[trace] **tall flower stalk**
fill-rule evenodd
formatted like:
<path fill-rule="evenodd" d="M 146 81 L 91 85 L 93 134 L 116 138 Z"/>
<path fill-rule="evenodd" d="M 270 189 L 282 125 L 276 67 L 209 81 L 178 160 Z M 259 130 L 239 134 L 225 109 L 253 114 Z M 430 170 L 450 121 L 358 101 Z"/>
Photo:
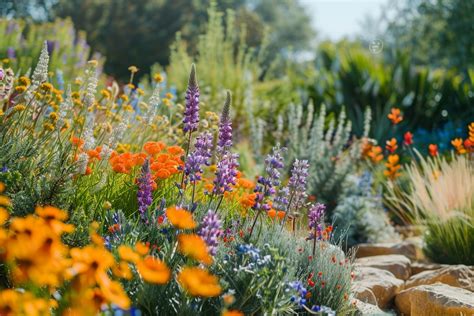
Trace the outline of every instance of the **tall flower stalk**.
<path fill-rule="evenodd" d="M 192 197 L 192 203 L 194 203 L 195 191 L 196 182 L 201 180 L 201 174 L 203 173 L 202 166 L 204 165 L 209 166 L 212 154 L 213 136 L 210 132 L 204 132 L 196 138 L 195 148 L 193 152 L 188 156 L 185 163 L 184 172 L 186 178 L 185 182 L 191 182 L 193 186 Z"/>
<path fill-rule="evenodd" d="M 225 192 L 232 192 L 232 186 L 236 184 L 237 168 L 239 166 L 238 161 L 238 155 L 230 152 L 226 152 L 221 159 L 217 164 L 216 176 L 214 180 L 213 196 L 219 196 L 220 198 L 215 210 L 217 212 L 222 202 Z M 210 201 L 212 201 L 212 197 Z"/>
<path fill-rule="evenodd" d="M 230 109 L 232 102 L 232 97 L 230 91 L 227 91 L 226 95 L 226 99 L 221 115 L 219 125 L 219 132 L 217 146 L 217 151 L 219 155 L 222 155 L 231 148 L 232 144 L 232 123 L 230 117 Z"/>
<path fill-rule="evenodd" d="M 188 85 L 185 97 L 185 107 L 183 121 L 183 130 L 184 134 L 188 133 L 188 141 L 186 149 L 186 153 L 185 158 L 187 159 L 191 145 L 192 135 L 193 132 L 196 131 L 199 125 L 199 96 L 200 96 L 198 83 L 197 81 L 195 65 L 192 64 L 188 82 Z M 183 171 L 181 183 L 181 189 L 183 189 L 184 184 L 185 174 L 184 169 Z"/>
<path fill-rule="evenodd" d="M 309 175 L 309 164 L 307 160 L 300 160 L 296 159 L 293 165 L 291 173 L 292 173 L 288 184 L 288 187 L 290 191 L 290 196 L 284 220 L 282 221 L 282 225 L 284 225 L 290 211 L 292 211 L 291 219 L 292 221 L 292 230 L 295 234 L 296 226 L 296 218 L 298 214 L 298 211 L 304 202 L 306 198 L 306 193 L 307 179 Z M 292 210 L 290 209 L 294 206 Z"/>
<path fill-rule="evenodd" d="M 137 194 L 138 206 L 139 210 L 142 220 L 146 221 L 146 214 L 149 208 L 153 201 L 152 192 L 152 181 L 153 181 L 151 176 L 149 160 L 147 159 L 143 165 L 142 168 L 140 177 L 138 179 L 138 190 Z"/>
<path fill-rule="evenodd" d="M 325 204 L 317 203 L 311 207 L 309 211 L 308 217 L 309 223 L 309 229 L 311 230 L 310 239 L 312 238 L 313 240 L 313 246 L 312 253 L 314 259 L 315 253 L 317 237 L 321 234 L 322 227 L 321 226 L 321 221 L 323 220 L 326 208 Z"/>
<path fill-rule="evenodd" d="M 278 145 L 272 149 L 272 153 L 267 155 L 265 162 L 266 177 L 262 176 L 258 177 L 257 184 L 254 190 L 256 194 L 255 202 L 252 207 L 256 212 L 255 217 L 250 232 L 250 236 L 251 236 L 261 212 L 265 211 L 269 211 L 271 207 L 267 199 L 276 193 L 275 187 L 280 185 L 280 178 L 281 174 L 280 171 L 284 166 L 283 151 L 286 150 Z"/>

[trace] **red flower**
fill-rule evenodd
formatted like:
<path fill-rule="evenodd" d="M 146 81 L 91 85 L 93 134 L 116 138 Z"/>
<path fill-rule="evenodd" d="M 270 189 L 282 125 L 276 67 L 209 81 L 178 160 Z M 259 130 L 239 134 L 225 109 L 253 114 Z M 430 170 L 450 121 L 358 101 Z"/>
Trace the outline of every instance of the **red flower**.
<path fill-rule="evenodd" d="M 438 155 L 438 146 L 435 144 L 430 144 L 428 148 L 429 150 L 429 154 L 434 157 Z"/>
<path fill-rule="evenodd" d="M 408 146 L 412 145 L 413 143 L 413 134 L 410 132 L 406 132 L 404 135 L 404 144 Z"/>

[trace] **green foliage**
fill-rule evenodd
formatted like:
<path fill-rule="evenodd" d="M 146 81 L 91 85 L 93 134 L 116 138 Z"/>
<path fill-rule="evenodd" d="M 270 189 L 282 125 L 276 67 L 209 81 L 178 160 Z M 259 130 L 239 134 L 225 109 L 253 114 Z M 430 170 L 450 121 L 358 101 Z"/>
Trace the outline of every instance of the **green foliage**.
<path fill-rule="evenodd" d="M 393 61 L 387 61 L 379 58 L 357 44 L 341 42 L 336 44 L 324 43 L 320 45 L 315 62 L 316 72 L 314 78 L 309 87 L 311 97 L 316 104 L 325 103 L 330 111 L 339 111 L 343 106 L 346 110 L 348 118 L 354 125 L 353 131 L 360 136 L 363 131 L 363 113 L 366 106 L 370 106 L 373 117 L 370 136 L 380 141 L 384 140 L 390 132 L 390 121 L 386 118 L 391 108 L 396 107 L 402 110 L 405 120 L 397 127 L 401 130 L 413 130 L 420 127 L 430 130 L 450 120 L 456 125 L 463 124 L 464 118 L 474 116 L 473 108 L 468 105 L 472 103 L 473 77 L 466 78 L 453 69 L 434 69 L 416 65 L 408 53 L 397 53 Z"/>
<path fill-rule="evenodd" d="M 0 58 L 8 58 L 7 62 L 4 61 L 4 65 L 15 69 L 17 73 L 24 74 L 35 66 L 41 51 L 44 41 L 48 40 L 48 48 L 50 56 L 50 71 L 60 71 L 61 78 L 54 78 L 61 81 L 74 79 L 74 75 L 77 75 L 77 68 L 84 67 L 89 59 L 91 52 L 89 46 L 86 41 L 86 36 L 84 32 L 76 32 L 70 19 L 62 20 L 58 19 L 53 22 L 38 24 L 27 23 L 25 20 L 16 20 L 0 19 L 0 32 L 2 36 L 0 43 Z M 104 59 L 97 55 L 93 56 L 102 64 Z"/>
<path fill-rule="evenodd" d="M 391 14 L 384 13 L 387 28 L 383 37 L 388 47 L 411 53 L 415 63 L 437 67 L 454 67 L 466 73 L 467 69 L 474 67 L 474 31 L 472 17 L 474 13 L 474 5 L 473 1 L 453 0 L 442 0 L 438 1 L 402 1 L 399 6 L 393 6 Z"/>
<path fill-rule="evenodd" d="M 426 230 L 424 236 L 425 245 L 424 250 L 427 256 L 438 263 L 449 264 L 457 264 L 474 265 L 474 212 L 470 211 L 471 215 L 466 217 L 461 215 L 444 220 L 432 219 L 427 220 L 426 225 Z"/>
<path fill-rule="evenodd" d="M 389 219 L 382 205 L 381 196 L 374 195 L 372 191 L 372 177 L 370 173 L 366 172 L 361 176 L 352 175 L 347 177 L 343 186 L 343 191 L 339 199 L 335 209 L 333 218 L 335 221 L 334 225 L 338 227 L 340 231 L 344 231 L 347 235 L 347 244 L 350 246 L 360 243 L 368 243 L 393 242 L 400 238 L 393 228 L 390 224 Z"/>
<path fill-rule="evenodd" d="M 317 197 L 319 201 L 327 204 L 331 210 L 335 207 L 337 201 L 342 192 L 342 184 L 347 176 L 355 170 L 357 161 L 360 157 L 361 142 L 354 138 L 348 147 L 352 126 L 351 122 L 345 118 L 345 110 L 341 111 L 337 119 L 330 115 L 326 115 L 326 107 L 322 105 L 318 115 L 314 114 L 311 102 L 303 116 L 303 106 L 292 106 L 289 111 L 287 140 L 283 144 L 288 143 L 289 150 L 288 155 L 290 161 L 299 158 L 308 160 L 310 164 L 310 176 L 308 180 L 309 192 Z M 368 110 L 365 115 L 365 122 L 364 135 L 368 134 L 370 121 L 370 113 Z"/>

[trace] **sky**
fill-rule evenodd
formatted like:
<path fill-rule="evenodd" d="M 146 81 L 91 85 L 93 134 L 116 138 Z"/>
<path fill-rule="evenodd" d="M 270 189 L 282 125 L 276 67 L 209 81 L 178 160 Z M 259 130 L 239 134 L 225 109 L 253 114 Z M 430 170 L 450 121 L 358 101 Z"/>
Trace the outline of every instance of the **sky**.
<path fill-rule="evenodd" d="M 351 37 L 362 31 L 361 25 L 367 15 L 369 15 L 375 18 L 380 16 L 382 6 L 386 5 L 389 0 L 299 0 L 307 9 L 313 20 L 313 24 L 315 28 L 319 33 L 319 39 L 325 39 L 338 40 L 344 37 Z"/>

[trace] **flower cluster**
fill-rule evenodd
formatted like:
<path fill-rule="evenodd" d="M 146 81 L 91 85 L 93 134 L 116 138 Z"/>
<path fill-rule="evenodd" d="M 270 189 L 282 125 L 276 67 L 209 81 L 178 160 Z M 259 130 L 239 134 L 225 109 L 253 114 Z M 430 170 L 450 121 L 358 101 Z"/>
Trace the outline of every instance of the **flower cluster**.
<path fill-rule="evenodd" d="M 222 154 L 229 150 L 232 145 L 232 125 L 230 117 L 230 109 L 232 100 L 231 95 L 228 90 L 226 96 L 226 101 L 223 108 L 220 119 L 219 124 L 219 134 L 218 138 L 217 149 L 218 153 Z"/>
<path fill-rule="evenodd" d="M 186 106 L 183 121 L 184 125 L 183 130 L 185 132 L 192 132 L 197 130 L 199 123 L 199 89 L 197 81 L 195 68 L 194 63 L 192 66 L 185 98 L 186 100 Z"/>
<path fill-rule="evenodd" d="M 228 152 L 222 156 L 221 160 L 217 163 L 217 167 L 216 174 L 214 181 L 213 193 L 219 195 L 232 191 L 232 186 L 236 184 L 236 180 L 238 163 L 238 155 Z"/>
<path fill-rule="evenodd" d="M 205 217 L 203 218 L 202 222 L 201 227 L 198 233 L 204 240 L 209 248 L 209 252 L 213 255 L 215 255 L 217 251 L 218 239 L 222 232 L 222 223 L 217 214 L 213 210 L 209 210 Z"/>
<path fill-rule="evenodd" d="M 139 210 L 141 216 L 144 221 L 149 207 L 153 201 L 152 193 L 153 187 L 153 181 L 151 177 L 149 160 L 147 158 L 142 167 L 141 174 L 137 181 L 138 183 L 138 190 L 137 195 Z"/>
<path fill-rule="evenodd" d="M 185 164 L 184 170 L 186 177 L 186 181 L 195 182 L 201 180 L 202 168 L 203 165 L 209 165 L 212 154 L 213 137 L 211 133 L 205 132 L 196 137 L 195 149 L 187 158 Z"/>

